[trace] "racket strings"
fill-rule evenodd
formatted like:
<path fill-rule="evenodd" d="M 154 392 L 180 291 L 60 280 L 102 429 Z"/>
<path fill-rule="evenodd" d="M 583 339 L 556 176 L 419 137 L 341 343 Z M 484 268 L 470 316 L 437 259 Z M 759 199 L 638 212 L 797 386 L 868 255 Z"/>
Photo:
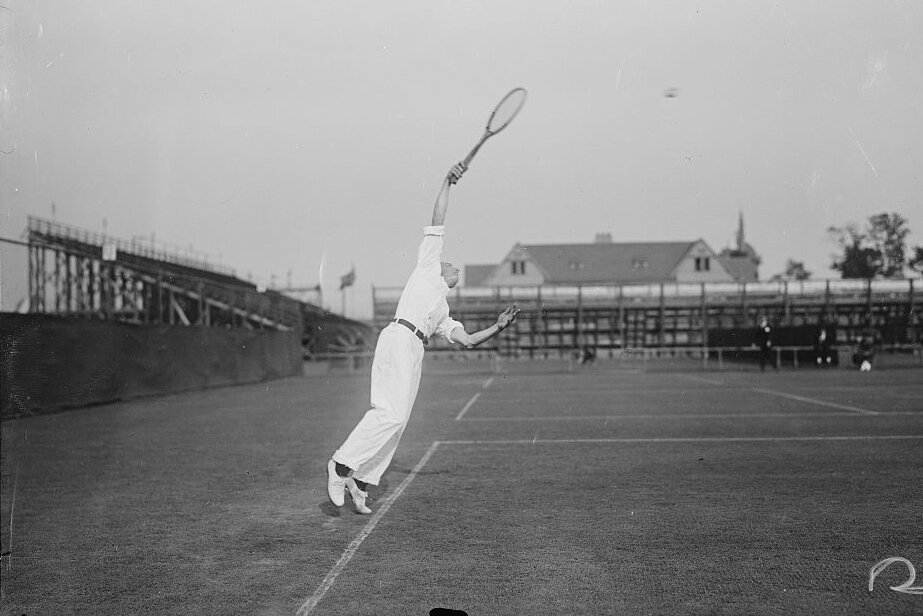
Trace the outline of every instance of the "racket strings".
<path fill-rule="evenodd" d="M 494 110 L 489 119 L 487 129 L 491 133 L 497 133 L 508 125 L 515 117 L 524 105 L 526 98 L 526 91 L 520 87 L 512 91 L 503 98 Z"/>

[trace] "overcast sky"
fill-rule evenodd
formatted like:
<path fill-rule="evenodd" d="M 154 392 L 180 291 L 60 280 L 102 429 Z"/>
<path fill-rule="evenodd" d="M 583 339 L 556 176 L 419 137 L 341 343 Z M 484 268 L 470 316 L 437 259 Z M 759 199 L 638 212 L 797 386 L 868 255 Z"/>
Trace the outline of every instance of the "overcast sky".
<path fill-rule="evenodd" d="M 327 306 L 340 310 L 339 277 L 355 265 L 358 279 L 345 298 L 349 316 L 371 315 L 371 286 L 401 286 L 413 267 L 416 248 L 444 173 L 474 145 L 495 102 L 514 85 L 529 89 L 529 101 L 517 121 L 485 146 L 453 194 L 448 214 L 445 258 L 459 265 L 500 261 L 515 243 L 582 242 L 609 231 L 615 241 L 705 239 L 715 251 L 732 244 L 739 211 L 744 214 L 747 239 L 762 256 L 761 279 L 782 271 L 788 258 L 803 261 L 816 278 L 832 277 L 827 226 L 863 221 L 873 213 L 897 211 L 909 219 L 912 245 L 923 240 L 923 3 L 909 0 L 662 1 L 272 1 L 4 1 L 0 12 L 3 124 L 0 160 L 0 236 L 20 237 L 30 214 L 57 221 L 123 237 L 143 236 L 193 249 L 263 283 L 323 284 Z M 25 251 L 3 246 L 3 309 L 9 309 L 25 295 Z"/>

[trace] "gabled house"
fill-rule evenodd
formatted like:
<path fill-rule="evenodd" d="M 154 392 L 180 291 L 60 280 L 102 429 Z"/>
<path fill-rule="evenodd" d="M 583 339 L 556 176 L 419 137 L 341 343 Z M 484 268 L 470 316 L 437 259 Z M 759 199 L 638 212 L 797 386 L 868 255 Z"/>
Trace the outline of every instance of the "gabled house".
<path fill-rule="evenodd" d="M 704 240 L 664 242 L 613 243 L 608 234 L 600 234 L 593 243 L 579 244 L 516 244 L 499 265 L 470 265 L 465 268 L 464 286 L 514 286 L 633 284 L 720 282 L 735 282 L 735 278 Z"/>

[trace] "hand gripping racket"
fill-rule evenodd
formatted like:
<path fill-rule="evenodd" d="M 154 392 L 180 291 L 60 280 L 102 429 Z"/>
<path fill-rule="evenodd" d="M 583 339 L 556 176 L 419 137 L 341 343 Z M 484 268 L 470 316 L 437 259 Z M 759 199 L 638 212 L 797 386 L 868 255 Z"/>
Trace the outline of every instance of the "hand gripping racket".
<path fill-rule="evenodd" d="M 527 91 L 520 87 L 512 90 L 504 96 L 491 113 L 487 123 L 485 132 L 479 141 L 460 164 L 466 169 L 478 151 L 487 140 L 498 133 L 511 123 L 522 108 L 527 98 Z"/>

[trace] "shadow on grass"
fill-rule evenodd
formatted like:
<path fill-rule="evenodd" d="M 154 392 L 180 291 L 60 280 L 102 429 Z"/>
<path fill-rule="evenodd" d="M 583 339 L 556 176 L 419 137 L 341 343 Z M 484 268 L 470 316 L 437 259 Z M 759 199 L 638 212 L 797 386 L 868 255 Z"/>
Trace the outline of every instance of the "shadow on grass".
<path fill-rule="evenodd" d="M 323 514 L 328 517 L 341 517 L 341 508 L 337 507 L 332 503 L 328 500 L 324 500 L 317 506 Z"/>

